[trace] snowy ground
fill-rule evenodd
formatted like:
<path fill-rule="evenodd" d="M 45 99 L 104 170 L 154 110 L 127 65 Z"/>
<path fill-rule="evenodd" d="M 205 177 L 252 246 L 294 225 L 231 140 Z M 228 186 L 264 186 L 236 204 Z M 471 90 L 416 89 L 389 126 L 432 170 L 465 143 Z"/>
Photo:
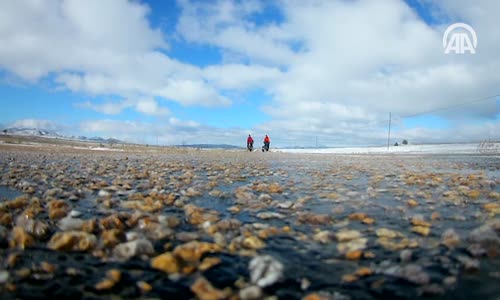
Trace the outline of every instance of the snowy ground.
<path fill-rule="evenodd" d="M 71 148 L 78 149 L 90 150 L 103 151 L 124 151 L 123 149 L 119 149 L 103 147 L 73 147 Z"/>
<path fill-rule="evenodd" d="M 387 147 L 362 147 L 340 148 L 321 148 L 299 149 L 276 149 L 280 152 L 291 153 L 326 153 L 349 154 L 389 153 L 393 153 L 438 154 L 472 154 L 487 153 L 500 155 L 500 143 L 489 143 L 487 147 L 481 147 L 479 143 L 449 144 L 416 145 L 389 146 L 389 150 Z"/>

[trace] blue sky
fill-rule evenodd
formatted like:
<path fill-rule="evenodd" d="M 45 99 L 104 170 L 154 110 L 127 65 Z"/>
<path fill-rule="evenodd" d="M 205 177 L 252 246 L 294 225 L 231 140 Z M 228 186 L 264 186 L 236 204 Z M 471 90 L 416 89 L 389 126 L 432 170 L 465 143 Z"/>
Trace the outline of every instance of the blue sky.
<path fill-rule="evenodd" d="M 321 146 L 352 146 L 385 144 L 388 114 L 393 113 L 393 140 L 407 139 L 416 143 L 435 142 L 476 141 L 488 138 L 500 139 L 498 99 L 473 100 L 500 94 L 500 57 L 500 36 L 490 28 L 499 28 L 500 22 L 493 12 L 499 9 L 500 5 L 490 1 L 467 2 L 447 0 L 438 2 L 423 0 L 282 2 L 278 1 L 198 1 L 190 0 L 168 1 L 71 1 L 49 0 L 43 6 L 25 1 L 0 3 L 4 23 L 0 23 L 0 125 L 6 128 L 14 126 L 48 127 L 62 134 L 113 137 L 132 142 L 178 144 L 180 140 L 189 143 L 243 143 L 249 132 L 258 139 L 268 133 L 276 146 L 309 146 L 318 139 Z M 464 21 L 476 30 L 479 42 L 476 54 L 443 54 L 442 35 L 448 25 Z"/>

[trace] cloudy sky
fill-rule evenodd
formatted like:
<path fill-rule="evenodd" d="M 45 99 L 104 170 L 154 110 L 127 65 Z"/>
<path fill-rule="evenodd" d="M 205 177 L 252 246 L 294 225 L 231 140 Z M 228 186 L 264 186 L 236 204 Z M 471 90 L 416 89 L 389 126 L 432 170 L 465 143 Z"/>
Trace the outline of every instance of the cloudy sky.
<path fill-rule="evenodd" d="M 259 143 L 265 134 L 270 134 L 273 146 L 336 146 L 381 145 L 386 144 L 388 116 L 392 114 L 392 141 L 407 139 L 414 143 L 469 141 L 500 138 L 500 97 L 491 97 L 500 94 L 500 0 L 454 0 L 432 1 L 425 0 L 301 1 L 240 1 L 222 0 L 218 1 L 34 0 L 0 1 L 0 127 L 25 126 L 54 130 L 63 134 L 112 137 L 132 142 L 163 144 L 224 143 L 242 146 L 250 132 Z M 443 34 L 448 26 L 457 22 L 467 23 L 475 30 L 478 42 L 475 54 L 444 54 Z"/>

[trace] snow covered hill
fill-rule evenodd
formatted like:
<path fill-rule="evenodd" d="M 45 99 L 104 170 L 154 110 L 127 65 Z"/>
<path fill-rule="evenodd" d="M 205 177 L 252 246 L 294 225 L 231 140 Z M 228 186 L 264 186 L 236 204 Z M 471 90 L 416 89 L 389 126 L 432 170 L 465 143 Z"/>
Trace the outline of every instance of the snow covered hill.
<path fill-rule="evenodd" d="M 42 129 L 23 127 L 9 127 L 11 128 L 6 128 L 2 133 L 11 135 L 28 136 L 37 136 L 51 138 L 62 138 L 63 136 L 53 131 L 45 130 L 47 129 Z"/>
<path fill-rule="evenodd" d="M 110 138 L 106 139 L 99 137 L 74 136 L 68 136 L 62 135 L 54 131 L 44 129 L 23 127 L 10 127 L 2 130 L 0 134 L 5 134 L 17 136 L 29 136 L 49 138 L 60 139 L 72 140 L 77 141 L 83 141 L 103 143 L 124 143 L 124 142 L 116 139 Z"/>

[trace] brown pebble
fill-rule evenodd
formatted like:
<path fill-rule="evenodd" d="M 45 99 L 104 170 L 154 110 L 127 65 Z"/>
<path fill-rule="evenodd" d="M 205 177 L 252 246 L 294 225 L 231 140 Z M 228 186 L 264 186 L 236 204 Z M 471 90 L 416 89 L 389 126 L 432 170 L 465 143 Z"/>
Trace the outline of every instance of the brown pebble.
<path fill-rule="evenodd" d="M 348 218 L 350 220 L 358 221 L 362 221 L 363 219 L 367 218 L 367 215 L 364 213 L 353 213 L 349 215 Z"/>
<path fill-rule="evenodd" d="M 342 280 L 343 282 L 350 283 L 358 280 L 358 277 L 356 275 L 352 274 L 346 274 L 342 276 Z"/>
<path fill-rule="evenodd" d="M 203 259 L 202 263 L 199 265 L 198 269 L 203 272 L 211 268 L 216 265 L 220 264 L 221 263 L 221 259 L 216 257 L 208 257 L 204 259 Z"/>
<path fill-rule="evenodd" d="M 423 236 L 428 236 L 430 232 L 430 228 L 426 226 L 413 226 L 411 229 L 411 231 L 419 234 Z"/>
<path fill-rule="evenodd" d="M 26 268 L 22 268 L 15 271 L 15 275 L 20 278 L 23 279 L 24 279 L 30 276 L 31 275 L 31 271 L 30 269 L 25 267 Z"/>
<path fill-rule="evenodd" d="M 179 264 L 176 258 L 170 252 L 166 252 L 166 253 L 160 255 L 153 258 L 150 263 L 152 268 L 168 273 L 179 273 L 179 268 L 180 270 Z"/>
<path fill-rule="evenodd" d="M 351 251 L 346 253 L 345 255 L 346 259 L 351 260 L 357 260 L 361 257 L 362 253 L 362 251 L 360 250 L 354 250 L 356 251 Z"/>
<path fill-rule="evenodd" d="M 20 253 L 12 253 L 10 254 L 9 254 L 6 260 L 6 263 L 9 268 L 14 268 L 16 265 L 20 257 Z"/>
<path fill-rule="evenodd" d="M 369 217 L 365 218 L 362 220 L 362 223 L 369 225 L 371 225 L 376 221 L 372 218 Z"/>
<path fill-rule="evenodd" d="M 24 249 L 32 246 L 36 243 L 35 242 L 32 236 L 29 234 L 21 227 L 16 226 L 12 229 L 11 236 L 9 240 L 9 247 L 12 248 Z"/>
<path fill-rule="evenodd" d="M 56 269 L 56 266 L 45 261 L 40 264 L 40 267 L 44 272 L 49 273 L 54 273 Z"/>
<path fill-rule="evenodd" d="M 107 290 L 112 288 L 115 286 L 116 282 L 108 278 L 106 278 L 99 282 L 94 286 L 96 290 Z"/>
<path fill-rule="evenodd" d="M 302 300 L 327 300 L 331 299 L 331 298 L 324 296 L 321 295 L 317 293 L 313 293 L 305 296 Z"/>
<path fill-rule="evenodd" d="M 143 294 L 150 292 L 152 290 L 152 286 L 148 283 L 144 281 L 138 281 L 136 284 L 139 289 L 140 289 Z"/>
<path fill-rule="evenodd" d="M 411 199 L 407 201 L 408 206 L 413 207 L 414 207 L 418 206 L 418 202 L 416 200 L 412 199 Z"/>
<path fill-rule="evenodd" d="M 111 269 L 106 272 L 107 279 L 108 278 L 114 281 L 115 282 L 119 282 L 121 279 L 122 274 L 121 273 L 119 270 L 115 269 Z"/>
<path fill-rule="evenodd" d="M 431 220 L 434 221 L 441 219 L 441 214 L 438 212 L 433 212 L 431 215 Z"/>
<path fill-rule="evenodd" d="M 360 267 L 362 268 L 357 269 L 355 273 L 355 275 L 362 277 L 372 275 L 374 271 L 369 268 L 365 267 Z"/>
<path fill-rule="evenodd" d="M 198 299 L 203 300 L 217 300 L 226 299 L 229 295 L 228 290 L 220 290 L 212 286 L 210 282 L 203 277 L 199 277 L 191 286 L 191 291 L 196 295 Z"/>

